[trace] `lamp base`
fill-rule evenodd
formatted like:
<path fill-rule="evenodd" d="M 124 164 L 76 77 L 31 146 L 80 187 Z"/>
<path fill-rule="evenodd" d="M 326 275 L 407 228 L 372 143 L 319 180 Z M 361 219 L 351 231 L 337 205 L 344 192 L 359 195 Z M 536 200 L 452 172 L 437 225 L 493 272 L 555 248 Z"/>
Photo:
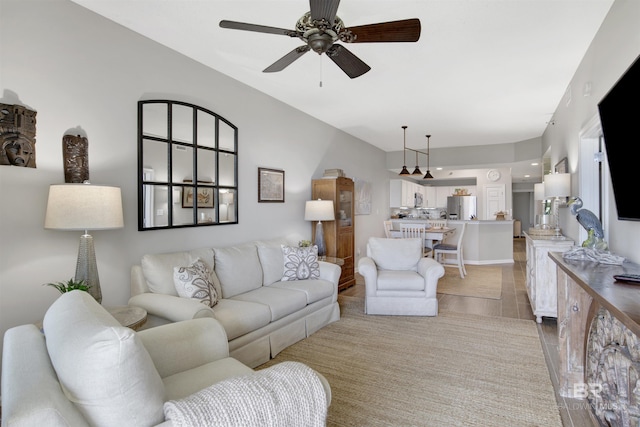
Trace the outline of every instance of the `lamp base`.
<path fill-rule="evenodd" d="M 97 267 L 93 240 L 92 236 L 88 234 L 81 235 L 80 242 L 75 277 L 76 282 L 77 281 L 83 280 L 88 287 L 88 293 L 100 304 L 102 300 L 102 297 Z"/>
<path fill-rule="evenodd" d="M 318 250 L 318 257 L 322 257 L 326 255 L 326 247 L 324 239 L 323 226 L 320 220 L 316 225 L 315 234 L 315 245 L 317 246 Z"/>

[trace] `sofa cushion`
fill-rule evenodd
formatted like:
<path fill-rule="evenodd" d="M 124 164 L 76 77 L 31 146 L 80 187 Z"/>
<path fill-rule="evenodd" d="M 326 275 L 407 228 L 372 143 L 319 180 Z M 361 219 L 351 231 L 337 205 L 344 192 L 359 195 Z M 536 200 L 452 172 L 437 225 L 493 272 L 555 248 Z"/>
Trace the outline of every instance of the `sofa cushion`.
<path fill-rule="evenodd" d="M 174 267 L 187 266 L 194 262 L 199 258 L 207 265 L 211 274 L 211 280 L 216 287 L 220 296 L 219 282 L 216 276 L 213 250 L 209 248 L 204 248 L 188 251 L 159 254 L 148 254 L 143 256 L 141 262 L 141 266 L 150 291 L 156 293 L 168 294 L 178 296 L 173 279 L 173 271 Z"/>
<path fill-rule="evenodd" d="M 299 310 L 303 308 L 307 305 L 306 293 L 296 290 L 273 287 L 264 287 L 242 294 L 234 296 L 233 300 L 259 303 L 268 306 L 271 314 L 269 320 L 275 321 Z"/>
<path fill-rule="evenodd" d="M 221 285 L 223 298 L 229 298 L 258 288 L 262 286 L 262 269 L 258 255 L 257 246 L 253 244 L 242 245 L 223 248 L 216 248 L 214 251 L 216 274 L 220 281 Z"/>
<path fill-rule="evenodd" d="M 266 241 L 257 241 L 256 243 L 259 257 L 263 272 L 263 285 L 268 286 L 281 280 L 283 273 L 283 260 L 282 245 L 287 245 L 290 243 L 284 238 L 280 238 Z"/>
<path fill-rule="evenodd" d="M 283 265 L 284 269 L 281 281 L 290 281 L 312 279 L 310 280 L 319 279 L 318 249 L 316 245 L 309 247 L 302 247 L 286 246 L 282 245 Z"/>
<path fill-rule="evenodd" d="M 271 287 L 302 291 L 306 296 L 306 301 L 307 305 L 323 299 L 332 296 L 335 290 L 335 286 L 331 281 L 319 279 L 320 280 L 311 280 L 283 281 L 274 283 Z"/>
<path fill-rule="evenodd" d="M 62 295 L 52 304 L 45 315 L 43 324 L 49 356 L 65 393 L 93 426 L 131 426 L 154 425 L 164 421 L 162 408 L 165 398 L 164 386 L 149 354 L 133 330 L 122 326 L 86 292 L 76 290 Z"/>
<path fill-rule="evenodd" d="M 174 284 L 179 296 L 185 298 L 196 299 L 208 306 L 212 307 L 216 305 L 218 301 L 218 294 L 211 280 L 211 273 L 205 263 L 200 258 L 188 266 L 178 267 L 174 267 Z"/>
<path fill-rule="evenodd" d="M 396 239 L 380 238 L 370 237 L 368 243 L 367 248 L 368 256 L 372 258 L 379 269 L 386 270 L 416 270 L 418 262 L 422 257 L 422 239 Z"/>
<path fill-rule="evenodd" d="M 215 318 L 223 325 L 229 341 L 265 326 L 271 322 L 271 310 L 267 305 L 259 303 L 224 298 L 220 300 L 215 309 Z"/>

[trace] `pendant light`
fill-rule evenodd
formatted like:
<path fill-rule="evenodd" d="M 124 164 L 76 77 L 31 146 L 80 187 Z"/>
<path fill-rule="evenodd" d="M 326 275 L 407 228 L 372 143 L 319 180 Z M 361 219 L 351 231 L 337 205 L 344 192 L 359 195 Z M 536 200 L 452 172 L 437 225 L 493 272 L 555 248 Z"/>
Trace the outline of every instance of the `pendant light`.
<path fill-rule="evenodd" d="M 424 177 L 424 179 L 432 179 L 434 178 L 430 171 L 429 164 L 430 166 L 430 136 L 432 135 L 426 135 L 427 139 L 427 171 Z"/>
<path fill-rule="evenodd" d="M 416 166 L 412 174 L 413 175 L 417 176 L 418 175 L 422 175 L 422 173 L 420 169 L 419 170 L 418 161 L 418 152 L 419 151 L 415 150 L 416 162 Z"/>
<path fill-rule="evenodd" d="M 410 173 L 407 168 L 406 165 L 406 130 L 407 126 L 406 125 L 402 126 L 402 127 L 404 131 L 404 139 L 403 152 L 404 164 L 402 169 L 399 175 L 410 175 Z"/>

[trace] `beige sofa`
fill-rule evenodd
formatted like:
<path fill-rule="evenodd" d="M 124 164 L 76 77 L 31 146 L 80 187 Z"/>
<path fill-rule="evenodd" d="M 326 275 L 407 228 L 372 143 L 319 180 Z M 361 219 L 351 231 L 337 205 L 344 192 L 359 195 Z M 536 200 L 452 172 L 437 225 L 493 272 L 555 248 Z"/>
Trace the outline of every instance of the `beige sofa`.
<path fill-rule="evenodd" d="M 229 356 L 227 340 L 223 327 L 215 320 L 210 318 L 185 321 L 137 332 L 122 326 L 86 292 L 76 290 L 62 295 L 54 302 L 45 315 L 42 331 L 33 324 L 23 325 L 9 329 L 4 336 L 1 391 L 2 403 L 2 426 L 117 426 L 226 425 L 260 426 L 265 425 L 323 425 L 331 395 L 327 381 L 305 365 L 285 362 L 256 372 Z M 255 421 L 269 419 L 269 423 Z"/>
<path fill-rule="evenodd" d="M 143 255 L 140 265 L 133 265 L 131 272 L 131 297 L 128 304 L 145 308 L 149 315 L 147 327 L 190 319 L 206 317 L 216 318 L 224 328 L 228 338 L 231 356 L 252 368 L 266 362 L 285 348 L 310 335 L 326 325 L 341 318 L 337 301 L 338 283 L 341 270 L 339 266 L 325 262 L 319 261 L 319 277 L 315 280 L 282 281 L 285 274 L 283 250 L 282 246 L 297 247 L 297 240 L 282 238 L 266 241 L 256 241 L 229 247 L 213 248 L 204 248 L 181 252 Z M 212 308 L 196 300 L 178 296 L 174 280 L 174 268 L 187 265 L 199 259 L 209 267 L 212 282 L 218 288 L 219 300 Z"/>

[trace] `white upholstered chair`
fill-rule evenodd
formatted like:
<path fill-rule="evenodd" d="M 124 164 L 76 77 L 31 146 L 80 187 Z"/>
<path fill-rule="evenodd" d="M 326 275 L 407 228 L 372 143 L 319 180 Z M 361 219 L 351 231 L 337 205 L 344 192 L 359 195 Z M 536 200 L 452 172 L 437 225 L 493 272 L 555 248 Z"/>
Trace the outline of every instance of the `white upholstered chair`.
<path fill-rule="evenodd" d="M 434 245 L 434 259 L 444 266 L 450 266 L 457 267 L 459 270 L 461 278 L 464 278 L 467 273 L 464 265 L 463 252 L 463 239 L 467 224 L 465 221 L 461 227 L 457 227 L 458 238 L 456 244 L 440 243 Z"/>
<path fill-rule="evenodd" d="M 367 246 L 367 256 L 360 259 L 358 265 L 358 271 L 364 277 L 366 290 L 365 301 L 365 313 L 372 315 L 395 315 L 436 316 L 438 312 L 437 289 L 438 279 L 444 275 L 444 268 L 433 259 L 422 255 L 423 239 L 416 238 L 398 239 L 391 239 L 370 237 Z"/>
<path fill-rule="evenodd" d="M 418 238 L 422 239 L 423 256 L 428 256 L 432 250 L 427 244 L 426 239 L 426 224 L 422 223 L 421 224 L 401 223 L 400 227 L 401 233 L 402 238 Z"/>

